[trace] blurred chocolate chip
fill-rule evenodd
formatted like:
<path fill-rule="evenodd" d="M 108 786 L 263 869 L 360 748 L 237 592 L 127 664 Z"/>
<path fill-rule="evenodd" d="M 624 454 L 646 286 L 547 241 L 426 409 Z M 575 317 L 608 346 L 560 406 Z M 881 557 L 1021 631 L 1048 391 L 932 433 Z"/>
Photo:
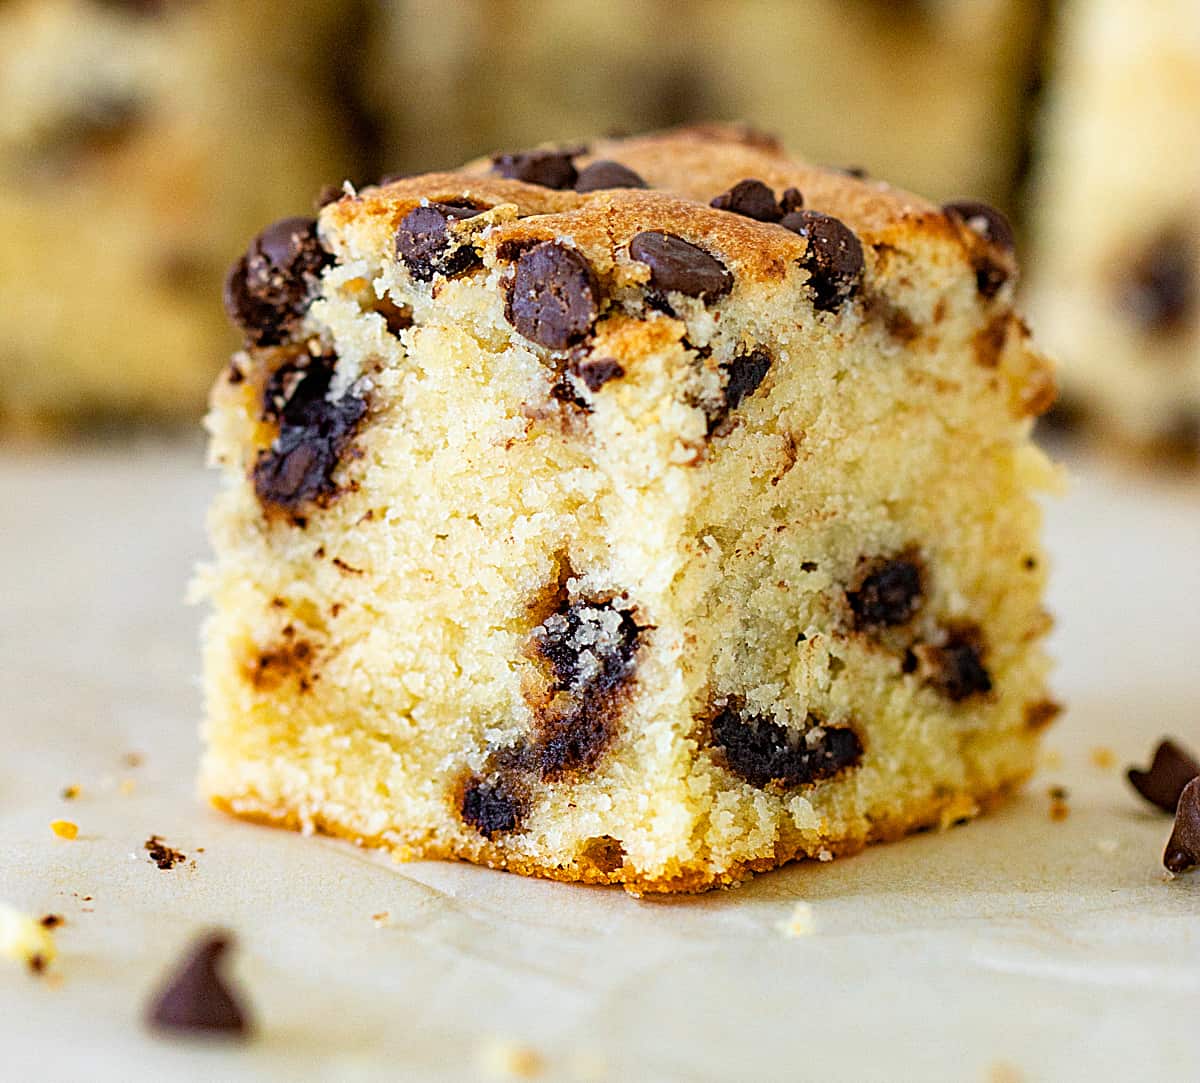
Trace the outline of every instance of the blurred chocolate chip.
<path fill-rule="evenodd" d="M 846 592 L 846 599 L 854 615 L 854 625 L 859 630 L 904 624 L 913 617 L 921 605 L 923 592 L 921 567 L 915 560 L 907 558 L 883 558 L 868 563 L 860 572 L 857 584 Z"/>
<path fill-rule="evenodd" d="M 857 236 L 838 219 L 815 211 L 800 210 L 786 214 L 781 221 L 782 225 L 808 240 L 808 249 L 802 262 L 810 274 L 809 284 L 815 295 L 814 306 L 821 311 L 835 310 L 854 295 L 859 288 L 864 264 L 863 250 Z"/>
<path fill-rule="evenodd" d="M 713 208 L 730 212 L 762 222 L 778 222 L 783 216 L 783 212 L 777 202 L 773 190 L 760 180 L 749 178 L 740 181 L 727 191 L 714 198 L 710 204 Z"/>
<path fill-rule="evenodd" d="M 954 218 L 981 236 L 989 243 L 1011 253 L 1015 248 L 1015 234 L 1006 216 L 997 209 L 981 202 L 964 200 L 947 203 L 942 207 L 943 213 Z"/>
<path fill-rule="evenodd" d="M 415 208 L 402 219 L 396 232 L 395 245 L 397 257 L 404 262 L 413 278 L 422 281 L 429 281 L 437 274 L 453 277 L 481 264 L 479 256 L 469 244 L 453 245 L 448 227 L 450 223 L 473 217 L 481 213 L 481 208 L 462 202 L 432 202 Z"/>
<path fill-rule="evenodd" d="M 974 625 L 961 625 L 947 631 L 943 642 L 938 645 L 920 644 L 913 649 L 922 666 L 929 684 L 953 702 L 961 702 L 973 696 L 986 694 L 992 690 L 992 680 L 983 660 L 982 632 Z"/>
<path fill-rule="evenodd" d="M 590 391 L 595 392 L 607 383 L 625 376 L 625 370 L 619 362 L 611 358 L 588 358 L 574 361 L 569 365 L 569 371 L 586 385 Z"/>
<path fill-rule="evenodd" d="M 761 788 L 773 782 L 789 787 L 806 784 L 829 778 L 860 761 L 863 751 L 861 741 L 853 729 L 845 726 L 825 727 L 810 715 L 811 728 L 802 733 L 794 732 L 765 717 L 749 713 L 736 704 L 730 703 L 717 714 L 710 725 L 712 743 L 722 754 L 728 769 L 751 784 Z"/>
<path fill-rule="evenodd" d="M 733 278 L 722 262 L 701 248 L 674 234 L 657 231 L 646 231 L 638 234 L 631 239 L 629 250 L 632 258 L 647 265 L 651 271 L 650 284 L 655 290 L 675 291 L 707 301 L 729 292 L 733 284 Z"/>
<path fill-rule="evenodd" d="M 573 188 L 579 175 L 571 159 L 581 151 L 534 150 L 530 151 L 497 155 L 493 157 L 492 171 L 501 176 L 553 189 L 564 190 Z"/>
<path fill-rule="evenodd" d="M 224 296 L 226 310 L 232 320 L 243 332 L 249 344 L 259 346 L 280 345 L 297 330 L 312 297 L 320 273 L 331 261 L 331 255 L 321 246 L 314 218 L 288 218 L 275 223 L 262 232 L 251 244 L 246 254 L 234 266 L 226 280 Z"/>
<path fill-rule="evenodd" d="M 804 198 L 802 192 L 798 189 L 794 187 L 790 187 L 784 190 L 779 202 L 780 208 L 785 215 L 803 209 L 804 205 Z"/>
<path fill-rule="evenodd" d="M 208 935 L 195 943 L 148 1007 L 147 1022 L 153 1029 L 169 1032 L 234 1037 L 245 1037 L 251 1028 L 246 1009 L 220 973 L 221 959 L 232 943 L 227 934 L 218 933 Z"/>
<path fill-rule="evenodd" d="M 320 209 L 341 199 L 345 193 L 342 185 L 329 183 L 323 186 L 318 193 L 314 201 L 315 209 L 319 211 Z"/>
<path fill-rule="evenodd" d="M 1151 332 L 1172 333 L 1187 325 L 1200 300 L 1200 250 L 1185 231 L 1173 229 L 1162 232 L 1118 280 L 1118 302 L 1126 313 L 1144 329 Z"/>
<path fill-rule="evenodd" d="M 1150 767 L 1146 771 L 1131 766 L 1127 771 L 1127 778 L 1131 784 L 1144 799 L 1168 813 L 1174 813 L 1183 790 L 1190 781 L 1200 775 L 1200 763 L 1170 738 L 1163 738 L 1155 749 Z"/>
<path fill-rule="evenodd" d="M 596 160 L 585 167 L 579 173 L 574 186 L 577 192 L 583 193 L 607 189 L 643 189 L 647 187 L 646 183 L 636 172 L 619 162 L 608 160 Z"/>
<path fill-rule="evenodd" d="M 1166 869 L 1172 873 L 1178 875 L 1200 865 L 1200 777 L 1189 782 L 1181 793 L 1175 813 L 1175 823 L 1163 857 L 1163 863 Z"/>
<path fill-rule="evenodd" d="M 589 263 L 578 250 L 547 240 L 524 252 L 518 259 L 506 303 L 506 319 L 526 338 L 549 349 L 564 349 L 577 342 L 589 333 L 599 313 L 600 304 L 599 287 Z"/>
<path fill-rule="evenodd" d="M 511 832 L 519 826 L 521 814 L 521 803 L 517 796 L 502 781 L 474 778 L 467 785 L 462 798 L 460 811 L 463 821 L 474 828 L 484 837 L 491 839 L 498 835 Z"/>

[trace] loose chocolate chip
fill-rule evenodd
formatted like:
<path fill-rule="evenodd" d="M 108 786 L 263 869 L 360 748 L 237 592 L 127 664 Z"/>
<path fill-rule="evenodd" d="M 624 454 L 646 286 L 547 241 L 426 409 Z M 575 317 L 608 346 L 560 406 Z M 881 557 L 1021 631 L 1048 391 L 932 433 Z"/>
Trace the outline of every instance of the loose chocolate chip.
<path fill-rule="evenodd" d="M 349 394 L 332 403 L 325 396 L 332 367 L 316 366 L 292 387 L 289 395 L 277 409 L 281 424 L 279 435 L 270 448 L 260 453 L 253 469 L 253 480 L 259 500 L 265 505 L 272 505 L 294 512 L 308 502 L 330 496 L 335 492 L 332 476 L 366 411 L 365 401 Z"/>
<path fill-rule="evenodd" d="M 701 248 L 672 233 L 656 231 L 641 232 L 632 238 L 628 249 L 632 258 L 647 265 L 651 271 L 650 283 L 653 288 L 664 291 L 675 291 L 707 301 L 729 292 L 733 284 L 733 278 L 722 262 Z"/>
<path fill-rule="evenodd" d="M 318 276 L 331 261 L 331 256 L 320 244 L 314 219 L 290 218 L 275 223 L 257 237 L 227 277 L 224 294 L 225 306 L 230 318 L 243 332 L 249 344 L 259 346 L 279 345 L 288 339 L 298 327 L 314 291 Z"/>
<path fill-rule="evenodd" d="M 572 362 L 568 370 L 586 385 L 590 391 L 595 392 L 612 380 L 625 376 L 625 368 L 613 358 L 589 358 Z"/>
<path fill-rule="evenodd" d="M 802 192 L 798 189 L 794 187 L 786 188 L 780 198 L 780 208 L 784 215 L 803 209 L 804 205 L 804 198 Z"/>
<path fill-rule="evenodd" d="M 785 214 L 780 224 L 808 240 L 808 249 L 802 263 L 809 272 L 809 285 L 815 293 L 814 305 L 819 311 L 834 311 L 856 293 L 860 285 L 864 262 L 863 250 L 857 236 L 838 219 L 815 211 L 800 210 Z"/>
<path fill-rule="evenodd" d="M 1190 781 L 1200 775 L 1200 763 L 1170 738 L 1163 738 L 1155 749 L 1151 765 L 1146 771 L 1131 766 L 1126 773 L 1131 784 L 1144 799 L 1168 813 L 1175 813 L 1182 791 Z"/>
<path fill-rule="evenodd" d="M 572 159 L 580 150 L 570 151 L 536 150 L 532 151 L 497 155 L 493 157 L 493 171 L 504 177 L 557 190 L 571 189 L 575 185 L 578 175 Z"/>
<path fill-rule="evenodd" d="M 1193 779 L 1182 790 L 1175 813 L 1175 823 L 1163 857 L 1163 864 L 1170 873 L 1178 875 L 1200 864 L 1200 779 Z"/>
<path fill-rule="evenodd" d="M 992 679 L 982 660 L 981 634 L 972 625 L 950 630 L 944 643 L 935 647 L 922 646 L 918 649 L 929 668 L 928 678 L 931 685 L 953 702 L 960 702 L 972 696 L 989 693 L 992 688 Z"/>
<path fill-rule="evenodd" d="M 649 186 L 636 172 L 619 162 L 608 160 L 596 160 L 580 171 L 574 186 L 577 192 L 584 193 L 607 189 L 643 189 Z"/>
<path fill-rule="evenodd" d="M 236 1037 L 246 1035 L 251 1028 L 247 1013 L 238 997 L 220 975 L 220 961 L 232 942 L 226 934 L 211 934 L 196 942 L 149 1006 L 146 1020 L 152 1028 L 172 1032 L 203 1033 L 218 1036 Z"/>
<path fill-rule="evenodd" d="M 987 241 L 1007 252 L 1012 252 L 1015 248 L 1015 235 L 1011 225 L 1005 215 L 995 208 L 981 202 L 964 200 L 945 204 L 942 209 L 945 214 L 954 218 L 981 236 Z"/>
<path fill-rule="evenodd" d="M 868 564 L 857 585 L 846 592 L 846 599 L 853 613 L 855 628 L 860 630 L 904 624 L 912 618 L 919 609 L 923 599 L 922 569 L 914 560 L 905 558 L 882 558 Z"/>
<path fill-rule="evenodd" d="M 1160 235 L 1118 282 L 1118 299 L 1121 306 L 1139 326 L 1150 332 L 1171 333 L 1186 326 L 1200 301 L 1200 251 L 1185 233 L 1179 230 L 1170 230 Z"/>
<path fill-rule="evenodd" d="M 599 313 L 599 290 L 596 279 L 588 262 L 578 251 L 556 242 L 546 241 L 523 253 L 518 260 L 506 304 L 506 317 L 516 330 L 530 340 L 549 349 L 565 349 L 589 333 Z"/>
<path fill-rule="evenodd" d="M 549 663 L 554 676 L 561 687 L 576 694 L 586 690 L 592 694 L 609 690 L 625 679 L 633 670 L 640 629 L 629 610 L 617 608 L 612 601 L 600 602 L 580 600 L 570 603 L 549 617 L 534 631 L 533 638 L 538 651 Z"/>
<path fill-rule="evenodd" d="M 795 733 L 767 718 L 749 713 L 732 704 L 722 709 L 711 722 L 711 735 L 714 746 L 720 749 L 730 770 L 751 784 L 760 788 L 774 782 L 791 787 L 826 779 L 859 762 L 863 752 L 862 744 L 855 731 L 848 727 L 825 727 L 810 715 L 811 728 L 805 733 Z"/>
<path fill-rule="evenodd" d="M 405 263 L 414 279 L 428 282 L 438 273 L 450 278 L 481 264 L 480 257 L 470 244 L 453 245 L 448 227 L 450 223 L 473 217 L 480 213 L 482 209 L 466 203 L 433 202 L 413 208 L 400 222 L 395 239 L 396 255 Z"/>
<path fill-rule="evenodd" d="M 519 825 L 521 814 L 520 801 L 500 780 L 471 779 L 464 792 L 461 803 L 461 818 L 488 839 L 515 830 Z"/>
<path fill-rule="evenodd" d="M 723 210 L 763 222 L 778 222 L 784 215 L 777 202 L 773 190 L 760 180 L 749 178 L 740 181 L 727 191 L 714 198 L 710 204 L 713 208 Z"/>
<path fill-rule="evenodd" d="M 761 385 L 772 364 L 772 357 L 765 349 L 756 348 L 746 353 L 739 354 L 722 365 L 727 375 L 725 390 L 725 398 L 727 409 L 734 410 Z"/>

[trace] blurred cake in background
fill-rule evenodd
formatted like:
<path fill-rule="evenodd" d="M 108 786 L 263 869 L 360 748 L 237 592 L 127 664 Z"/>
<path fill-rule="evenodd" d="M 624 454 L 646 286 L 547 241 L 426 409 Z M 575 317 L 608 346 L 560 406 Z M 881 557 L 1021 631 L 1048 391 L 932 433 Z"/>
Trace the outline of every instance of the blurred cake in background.
<path fill-rule="evenodd" d="M 1045 0 L 804 0 L 792 4 L 778 0 L 707 1 L 695 7 L 702 15 L 705 39 L 695 61 L 708 81 L 717 116 L 740 119 L 773 132 L 812 161 L 859 168 L 940 200 L 968 197 L 987 200 L 1012 211 L 1012 190 L 1019 171 L 1028 92 L 1037 72 L 1039 32 L 1045 21 Z"/>
<path fill-rule="evenodd" d="M 1107 440 L 1196 462 L 1200 449 L 1200 5 L 1194 0 L 1161 0 L 1135 5 L 1124 0 L 1086 0 L 1065 5 L 1058 40 L 1058 75 L 1048 105 L 1036 192 L 1036 247 L 1032 279 L 1032 318 L 1045 343 L 1060 357 L 1065 395 L 1074 416 Z"/>
<path fill-rule="evenodd" d="M 349 162 L 334 104 L 332 62 L 347 59 L 336 43 L 347 4 L 313 0 L 110 2 L 95 0 L 8 0 L 0 6 L 0 319 L 0 420 L 9 430 L 134 417 L 162 419 L 199 417 L 207 388 L 229 347 L 219 293 L 225 272 L 251 232 L 266 219 L 309 210 L 323 182 L 341 178 Z"/>

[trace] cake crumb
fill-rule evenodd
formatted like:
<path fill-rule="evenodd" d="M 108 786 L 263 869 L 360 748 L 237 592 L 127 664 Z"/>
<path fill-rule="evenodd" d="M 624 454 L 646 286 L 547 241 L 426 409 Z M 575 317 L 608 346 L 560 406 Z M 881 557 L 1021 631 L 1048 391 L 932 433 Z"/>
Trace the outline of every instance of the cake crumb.
<path fill-rule="evenodd" d="M 169 871 L 187 860 L 186 854 L 166 844 L 159 835 L 151 835 L 143 845 L 144 850 L 148 853 L 150 861 L 157 865 L 160 870 Z"/>
<path fill-rule="evenodd" d="M 23 964 L 34 974 L 41 974 L 55 959 L 57 954 L 54 939 L 49 929 L 41 921 L 6 904 L 0 903 L 0 955 Z"/>
<path fill-rule="evenodd" d="M 1024 1075 L 1019 1068 L 1009 1062 L 1003 1062 L 997 1061 L 989 1067 L 986 1077 L 986 1083 L 1023 1083 Z"/>
<path fill-rule="evenodd" d="M 542 1056 L 530 1046 L 512 1040 L 492 1039 L 485 1044 L 480 1054 L 480 1067 L 487 1077 L 494 1079 L 534 1079 L 541 1074 L 544 1066 Z"/>
<path fill-rule="evenodd" d="M 118 786 L 119 792 L 124 796 L 131 796 L 135 790 L 136 784 L 134 780 L 130 778 L 122 779 Z"/>
<path fill-rule="evenodd" d="M 822 862 L 829 862 L 834 860 L 834 854 L 829 850 L 824 848 L 818 851 L 817 856 L 818 860 Z"/>
<path fill-rule="evenodd" d="M 391 918 L 390 911 L 381 911 L 371 915 L 371 919 L 376 928 L 388 927 L 391 923 Z"/>
<path fill-rule="evenodd" d="M 45 929 L 51 930 L 65 924 L 65 919 L 62 915 L 55 913 L 48 913 L 39 918 L 39 924 Z"/>
<path fill-rule="evenodd" d="M 50 827 L 53 833 L 59 838 L 67 840 L 73 840 L 77 838 L 79 830 L 78 825 L 71 821 L 60 819 L 56 819 L 50 822 Z"/>
<path fill-rule="evenodd" d="M 71 784 L 63 788 L 60 795 L 63 800 L 75 800 L 81 795 L 81 787 L 77 784 Z"/>
<path fill-rule="evenodd" d="M 1069 816 L 1070 810 L 1068 803 L 1069 791 L 1061 785 L 1057 785 L 1049 787 L 1048 794 L 1050 801 L 1050 807 L 1049 814 L 1052 821 L 1061 822 Z"/>
<path fill-rule="evenodd" d="M 791 939 L 800 938 L 812 935 L 816 931 L 814 915 L 812 906 L 806 902 L 800 901 L 795 904 L 789 917 L 786 921 L 779 923 L 778 928 L 785 938 Z"/>
<path fill-rule="evenodd" d="M 130 768 L 136 768 L 141 766 L 144 761 L 142 755 L 136 752 L 129 752 L 124 755 L 123 760 L 124 765 Z"/>
<path fill-rule="evenodd" d="M 1117 758 L 1113 748 L 1106 746 L 1095 746 L 1089 750 L 1089 759 L 1093 766 L 1102 770 L 1111 770 L 1117 762 Z"/>

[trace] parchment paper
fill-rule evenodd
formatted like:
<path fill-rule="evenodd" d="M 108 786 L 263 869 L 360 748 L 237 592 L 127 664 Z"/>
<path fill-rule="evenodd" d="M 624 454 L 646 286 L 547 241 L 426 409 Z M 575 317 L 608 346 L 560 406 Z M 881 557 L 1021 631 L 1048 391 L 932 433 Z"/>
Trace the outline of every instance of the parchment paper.
<path fill-rule="evenodd" d="M 197 446 L 156 445 L 0 455 L 0 898 L 35 913 L 60 912 L 59 959 L 48 978 L 0 961 L 0 1075 L 7 1079 L 480 1079 L 497 1041 L 535 1049 L 548 1079 L 711 1080 L 1059 1080 L 1200 1078 L 1200 873 L 1170 882 L 1159 863 L 1170 820 L 1145 809 L 1124 783 L 1121 769 L 1169 731 L 1200 747 L 1200 485 L 1156 482 L 1081 463 L 1070 495 L 1050 509 L 1059 692 L 1071 709 L 1048 737 L 1049 763 L 1021 799 L 993 817 L 826 865 L 814 863 L 762 876 L 740 889 L 674 901 L 637 901 L 616 890 L 562 886 L 449 863 L 399 866 L 346 844 L 232 822 L 199 804 L 192 789 L 199 707 L 196 612 L 181 603 L 192 562 L 204 553 L 202 514 L 212 484 Z M 194 932 L 214 925 L 233 929 L 240 943 L 233 968 L 259 1022 L 255 1041 L 234 1047 L 166 1041 L 145 1031 L 140 1018 L 148 995 Z M 151 833 L 184 851 L 194 863 L 161 872 L 141 850 Z M 812 935 L 789 939 L 779 931 L 800 899 L 811 905 Z M 1067 786 L 1069 817 L 1051 820 L 1048 787 Z M 79 823 L 76 841 L 56 840 L 48 825 L 57 816 Z M 82 788 L 74 802 L 59 795 L 70 783 Z"/>

